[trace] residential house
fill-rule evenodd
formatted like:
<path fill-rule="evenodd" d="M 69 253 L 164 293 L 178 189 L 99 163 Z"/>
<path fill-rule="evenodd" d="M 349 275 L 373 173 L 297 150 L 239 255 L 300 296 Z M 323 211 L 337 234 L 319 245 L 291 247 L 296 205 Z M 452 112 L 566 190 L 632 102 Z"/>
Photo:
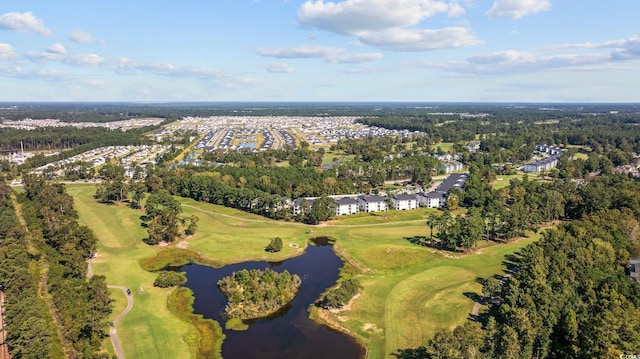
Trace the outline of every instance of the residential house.
<path fill-rule="evenodd" d="M 463 164 L 457 161 L 451 161 L 453 162 L 448 162 L 443 164 L 441 168 L 442 168 L 445 173 L 447 174 L 460 171 L 463 170 L 464 166 Z"/>
<path fill-rule="evenodd" d="M 354 198 L 348 197 L 345 197 L 335 200 L 336 204 L 336 208 L 335 213 L 336 216 L 343 215 L 347 215 L 354 214 L 359 212 L 359 205 L 358 201 Z"/>
<path fill-rule="evenodd" d="M 434 191 L 424 194 L 419 195 L 420 199 L 420 205 L 430 208 L 440 208 L 445 205 L 448 191 L 453 188 L 456 188 L 460 190 L 464 190 L 464 184 L 468 178 L 468 174 L 464 173 L 459 174 L 453 174 L 447 177 Z"/>
<path fill-rule="evenodd" d="M 538 161 L 528 163 L 524 165 L 524 172 L 544 172 L 556 167 L 558 163 L 559 159 L 559 155 L 555 155 Z"/>
<path fill-rule="evenodd" d="M 308 209 L 312 207 L 314 202 L 317 197 L 311 198 L 303 198 L 302 197 L 295 199 L 293 202 L 293 215 L 296 216 L 302 214 L 304 210 L 305 206 L 305 201 L 308 206 Z"/>
<path fill-rule="evenodd" d="M 414 194 L 398 194 L 391 197 L 393 198 L 391 200 L 394 209 L 399 210 L 409 210 L 418 208 L 418 197 Z"/>
<path fill-rule="evenodd" d="M 419 204 L 424 207 L 431 208 L 439 208 L 443 207 L 445 202 L 446 194 L 438 191 L 431 191 L 433 192 L 419 194 Z"/>
<path fill-rule="evenodd" d="M 365 195 L 358 198 L 359 206 L 360 211 L 367 212 L 375 212 L 386 211 L 387 209 L 386 197 L 382 196 Z"/>
<path fill-rule="evenodd" d="M 542 145 L 537 145 L 535 146 L 535 150 L 539 152 L 553 156 L 562 154 L 563 149 L 561 148 L 544 144 L 540 144 Z"/>

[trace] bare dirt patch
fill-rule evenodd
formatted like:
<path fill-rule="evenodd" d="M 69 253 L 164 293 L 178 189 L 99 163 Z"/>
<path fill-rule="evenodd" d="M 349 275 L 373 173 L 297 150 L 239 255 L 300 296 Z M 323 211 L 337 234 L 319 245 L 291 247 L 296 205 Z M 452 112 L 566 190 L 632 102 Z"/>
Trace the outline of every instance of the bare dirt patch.
<path fill-rule="evenodd" d="M 182 249 L 187 249 L 188 247 L 188 240 L 192 237 L 190 236 L 185 238 L 184 238 L 177 242 L 176 247 Z"/>
<path fill-rule="evenodd" d="M 363 330 L 366 331 L 371 331 L 374 333 L 380 333 L 383 331 L 382 329 L 377 327 L 376 324 L 370 323 L 365 323 L 363 326 Z"/>
<path fill-rule="evenodd" d="M 350 310 L 354 301 L 360 296 L 360 293 L 357 293 L 348 303 L 341 308 L 329 309 L 330 312 L 335 314 L 336 313 L 337 313 Z M 339 317 L 338 315 L 338 319 L 344 317 Z M 344 321 L 346 321 L 346 317 L 345 320 L 341 320 Z"/>

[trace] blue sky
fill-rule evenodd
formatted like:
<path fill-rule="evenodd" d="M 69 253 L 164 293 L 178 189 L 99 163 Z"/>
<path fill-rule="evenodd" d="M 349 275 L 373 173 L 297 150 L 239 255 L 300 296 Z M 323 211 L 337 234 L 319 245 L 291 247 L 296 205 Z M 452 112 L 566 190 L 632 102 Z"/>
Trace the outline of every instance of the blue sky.
<path fill-rule="evenodd" d="M 71 1 L 7 0 L 0 2 L 0 101 L 410 101 L 551 102 L 640 102 L 640 1 L 550 0 L 310 0 L 183 0 L 179 1 L 115 0 Z"/>

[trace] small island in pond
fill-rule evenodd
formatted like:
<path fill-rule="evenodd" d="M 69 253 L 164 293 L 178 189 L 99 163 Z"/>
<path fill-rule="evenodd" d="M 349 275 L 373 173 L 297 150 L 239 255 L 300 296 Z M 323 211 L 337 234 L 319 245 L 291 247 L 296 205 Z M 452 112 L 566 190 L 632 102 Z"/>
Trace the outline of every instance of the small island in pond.
<path fill-rule="evenodd" d="M 225 295 L 228 301 L 225 311 L 226 317 L 231 318 L 250 319 L 264 317 L 274 313 L 292 300 L 300 288 L 301 280 L 298 275 L 292 275 L 286 270 L 281 273 L 276 272 L 268 268 L 264 270 L 248 270 L 244 269 L 218 281 L 218 286 Z"/>

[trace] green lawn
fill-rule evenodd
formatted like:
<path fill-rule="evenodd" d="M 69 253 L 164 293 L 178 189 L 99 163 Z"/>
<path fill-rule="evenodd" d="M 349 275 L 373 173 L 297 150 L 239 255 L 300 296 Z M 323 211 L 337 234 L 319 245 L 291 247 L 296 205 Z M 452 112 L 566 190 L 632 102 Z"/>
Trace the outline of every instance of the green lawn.
<path fill-rule="evenodd" d="M 521 180 L 526 174 L 530 180 L 536 180 L 539 174 L 540 173 L 528 173 L 520 172 L 513 175 L 496 175 L 495 179 L 491 185 L 494 189 L 500 189 L 509 186 L 511 179 L 517 179 Z"/>
<path fill-rule="evenodd" d="M 336 239 L 336 250 L 347 256 L 350 263 L 362 271 L 357 276 L 365 288 L 348 311 L 327 315 L 356 336 L 358 340 L 369 348 L 369 358 L 390 358 L 397 349 L 422 345 L 438 326 L 451 327 L 464 323 L 474 304 L 471 295 L 480 293 L 481 286 L 476 279 L 503 273 L 504 256 L 533 241 L 534 237 L 503 245 L 482 243 L 477 251 L 469 254 L 454 254 L 412 244 L 404 238 L 428 235 L 429 230 L 425 223 L 429 211 L 424 209 L 412 211 L 390 211 L 386 214 L 365 214 L 341 217 L 319 226 L 309 226 L 292 222 L 277 221 L 223 207 L 180 198 L 185 216 L 195 214 L 199 219 L 197 235 L 180 244 L 220 263 L 228 263 L 258 259 L 278 260 L 297 255 L 306 244 L 306 239 L 312 236 L 329 236 Z M 138 261 L 155 255 L 161 248 L 144 245 L 145 230 L 140 225 L 140 212 L 121 206 L 110 206 L 96 203 L 92 197 L 94 186 L 68 185 L 68 192 L 75 198 L 81 222 L 92 227 L 101 240 L 93 272 L 106 275 L 109 284 L 127 286 L 133 289 L 136 302 L 133 310 L 119 325 L 118 332 L 127 356 L 132 358 L 183 357 L 191 351 L 183 339 L 194 329 L 171 315 L 166 308 L 167 290 L 152 288 L 155 275 L 141 269 Z M 276 254 L 266 253 L 263 248 L 276 236 L 282 238 L 285 244 L 282 252 Z"/>
<path fill-rule="evenodd" d="M 435 150 L 439 147 L 442 151 L 446 152 L 450 150 L 453 147 L 454 143 L 452 142 L 439 142 L 435 144 L 431 147 Z"/>

